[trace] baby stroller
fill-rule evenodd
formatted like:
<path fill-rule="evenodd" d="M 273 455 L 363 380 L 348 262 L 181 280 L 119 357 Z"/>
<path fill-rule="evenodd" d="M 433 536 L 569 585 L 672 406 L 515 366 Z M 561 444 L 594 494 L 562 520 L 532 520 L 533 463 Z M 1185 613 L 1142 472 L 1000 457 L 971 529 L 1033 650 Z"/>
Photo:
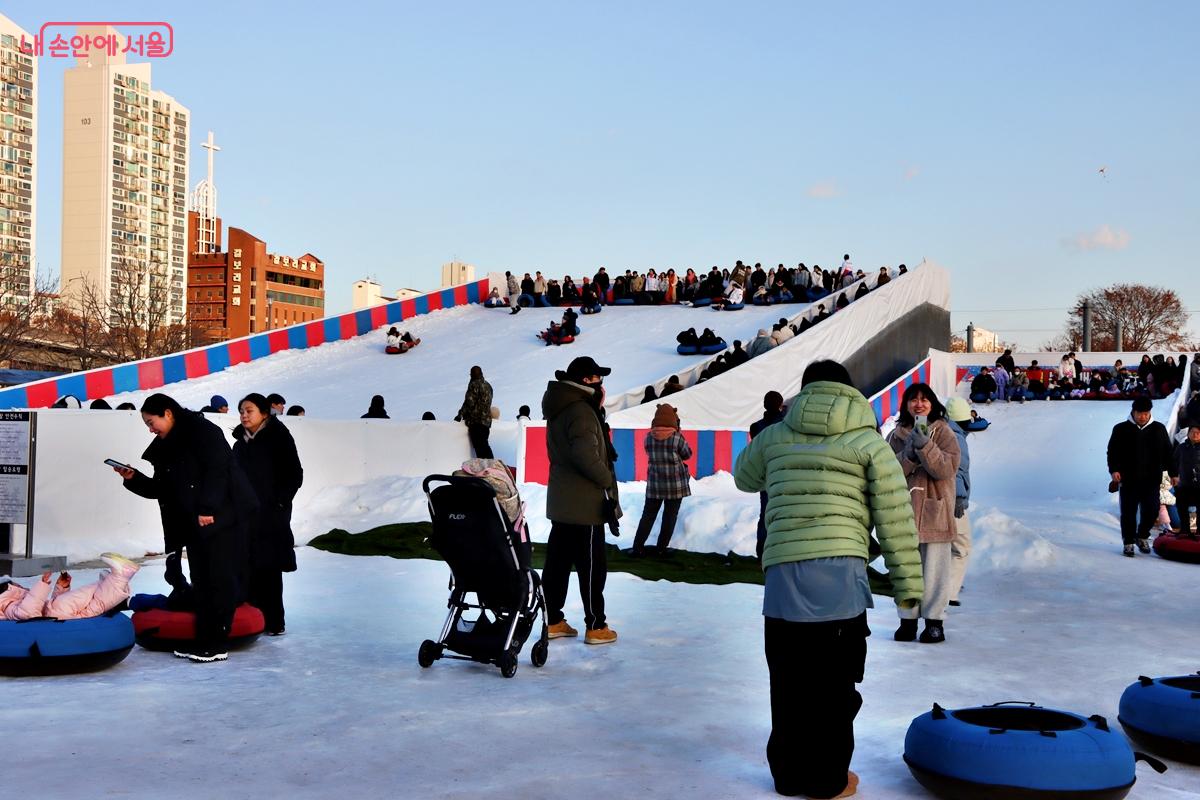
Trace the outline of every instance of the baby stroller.
<path fill-rule="evenodd" d="M 541 615 L 540 636 L 530 649 L 532 666 L 543 667 L 548 656 L 548 631 L 540 577 L 530 566 L 531 548 L 523 516 L 523 507 L 508 467 L 496 459 L 472 459 L 453 475 L 429 475 L 423 482 L 434 530 L 429 542 L 451 568 L 449 612 L 438 641 L 425 640 L 419 649 L 418 662 L 424 669 L 443 657 L 497 664 L 506 679 L 516 675 L 518 655 Z M 477 609 L 477 619 L 467 620 L 463 614 Z M 446 649 L 460 655 L 444 656 Z M 476 602 L 467 600 L 472 593 Z"/>

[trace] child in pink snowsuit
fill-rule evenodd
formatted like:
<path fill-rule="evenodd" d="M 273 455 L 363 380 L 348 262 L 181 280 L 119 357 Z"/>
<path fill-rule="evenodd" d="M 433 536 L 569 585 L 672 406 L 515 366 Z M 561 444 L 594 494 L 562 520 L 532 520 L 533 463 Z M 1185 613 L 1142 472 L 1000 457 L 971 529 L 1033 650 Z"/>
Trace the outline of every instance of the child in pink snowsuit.
<path fill-rule="evenodd" d="M 0 596 L 0 615 L 3 619 L 19 621 L 40 617 L 53 617 L 61 620 L 96 617 L 115 607 L 130 597 L 129 581 L 140 568 L 138 564 L 115 554 L 108 553 L 100 558 L 111 569 L 101 574 L 97 582 L 71 590 L 71 576 L 65 572 L 61 573 L 51 594 L 50 572 L 46 572 L 33 588 L 27 589 L 12 582 Z"/>

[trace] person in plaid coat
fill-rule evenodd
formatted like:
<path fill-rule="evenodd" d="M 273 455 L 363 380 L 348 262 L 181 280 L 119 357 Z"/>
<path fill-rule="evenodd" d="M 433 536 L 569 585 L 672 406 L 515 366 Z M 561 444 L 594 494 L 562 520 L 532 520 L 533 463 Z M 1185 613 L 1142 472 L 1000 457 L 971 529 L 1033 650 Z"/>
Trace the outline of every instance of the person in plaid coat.
<path fill-rule="evenodd" d="M 631 553 L 635 556 L 645 556 L 645 544 L 659 512 L 663 508 L 663 522 L 657 542 L 658 554 L 666 554 L 683 498 L 690 495 L 690 475 L 686 461 L 692 457 L 692 451 L 680 431 L 680 422 L 676 408 L 668 404 L 658 404 L 651 428 L 644 441 L 648 464 L 647 488 L 644 508 Z"/>

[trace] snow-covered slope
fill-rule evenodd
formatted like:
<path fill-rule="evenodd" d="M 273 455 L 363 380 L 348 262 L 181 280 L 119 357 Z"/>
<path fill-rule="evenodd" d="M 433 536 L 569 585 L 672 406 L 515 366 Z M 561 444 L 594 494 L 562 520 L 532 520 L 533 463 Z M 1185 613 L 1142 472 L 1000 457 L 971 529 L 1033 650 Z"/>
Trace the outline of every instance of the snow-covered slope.
<path fill-rule="evenodd" d="M 403 355 L 388 356 L 383 353 L 386 328 L 354 339 L 305 350 L 286 351 L 212 375 L 169 385 L 164 389 L 186 406 L 200 409 L 216 393 L 233 403 L 249 392 L 280 392 L 290 404 L 302 404 L 310 415 L 326 418 L 354 418 L 365 412 L 372 394 L 383 394 L 392 419 L 420 419 L 424 411 L 433 411 L 439 420 L 453 418 L 461 404 L 471 365 L 480 365 L 495 391 L 495 402 L 504 418 L 515 418 L 519 405 L 529 405 L 536 413 L 546 382 L 578 355 L 589 355 L 615 371 L 606 381 L 607 392 L 613 395 L 640 387 L 710 357 L 677 355 L 675 334 L 684 329 L 711 327 L 731 345 L 736 338 L 748 343 L 758 331 L 784 316 L 796 315 L 807 306 L 748 307 L 739 312 L 716 312 L 682 306 L 606 307 L 601 314 L 579 317 L 582 334 L 574 344 L 547 348 L 534 334 L 561 318 L 563 308 L 526 309 L 516 315 L 476 305 L 438 311 L 408 320 L 397 327 L 423 340 L 419 347 Z M 135 392 L 109 398 L 112 404 L 127 400 L 138 404 L 150 392 Z"/>

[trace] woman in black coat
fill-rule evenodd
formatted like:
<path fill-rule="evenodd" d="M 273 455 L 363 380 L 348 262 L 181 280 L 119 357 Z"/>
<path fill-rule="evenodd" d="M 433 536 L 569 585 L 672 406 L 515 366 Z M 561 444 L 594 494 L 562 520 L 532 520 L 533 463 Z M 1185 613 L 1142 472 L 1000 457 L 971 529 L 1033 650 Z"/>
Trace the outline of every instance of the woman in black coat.
<path fill-rule="evenodd" d="M 224 661 L 227 657 L 227 639 L 236 607 L 243 601 L 247 574 L 246 525 L 257 504 L 233 458 L 226 437 L 218 427 L 196 412 L 186 410 L 166 394 L 157 393 L 147 398 L 141 409 L 142 419 L 155 438 L 141 456 L 155 467 L 152 478 L 132 468 L 115 468 L 124 479 L 124 488 L 159 503 L 168 558 L 167 581 L 176 587 L 182 580 L 177 552 L 186 547 L 196 614 L 196 640 L 189 648 L 176 651 L 174 655 L 201 662 Z"/>
<path fill-rule="evenodd" d="M 252 392 L 237 404 L 241 423 L 234 431 L 233 455 L 258 499 L 258 512 L 251 525 L 249 602 L 263 611 L 267 635 L 283 635 L 285 628 L 282 573 L 296 571 L 294 539 L 290 524 L 293 499 L 303 483 L 303 471 L 292 435 L 278 417 L 271 416 L 269 403 L 263 395 Z"/>

